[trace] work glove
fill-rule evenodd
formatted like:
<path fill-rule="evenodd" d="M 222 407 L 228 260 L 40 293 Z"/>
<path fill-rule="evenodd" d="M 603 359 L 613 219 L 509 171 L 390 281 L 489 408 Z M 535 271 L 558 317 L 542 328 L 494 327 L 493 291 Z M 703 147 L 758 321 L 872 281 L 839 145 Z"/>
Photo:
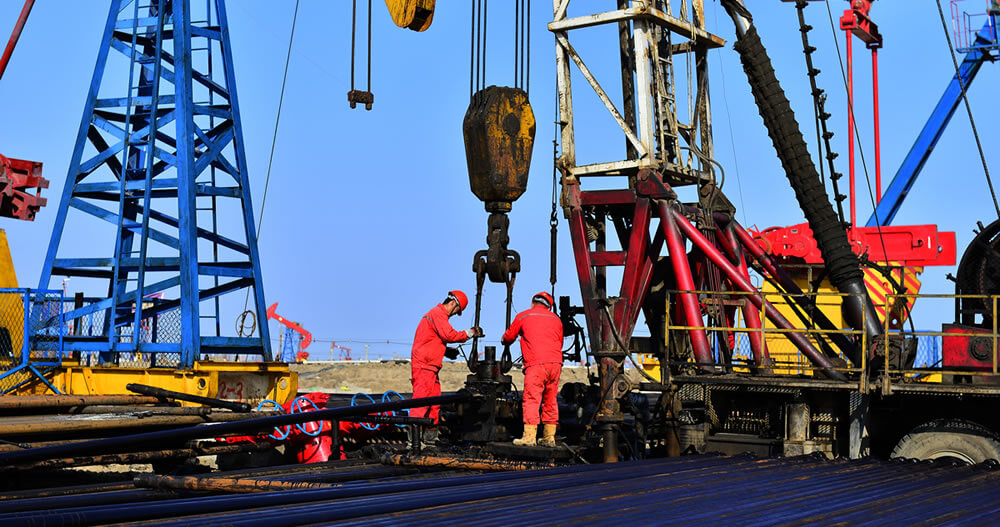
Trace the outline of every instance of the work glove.
<path fill-rule="evenodd" d="M 445 357 L 451 360 L 457 359 L 459 355 L 459 349 L 451 347 L 446 347 L 446 350 L 444 354 Z"/>
<path fill-rule="evenodd" d="M 484 333 L 482 329 L 478 327 L 474 327 L 466 330 L 466 333 L 469 338 L 478 337 L 483 337 Z"/>

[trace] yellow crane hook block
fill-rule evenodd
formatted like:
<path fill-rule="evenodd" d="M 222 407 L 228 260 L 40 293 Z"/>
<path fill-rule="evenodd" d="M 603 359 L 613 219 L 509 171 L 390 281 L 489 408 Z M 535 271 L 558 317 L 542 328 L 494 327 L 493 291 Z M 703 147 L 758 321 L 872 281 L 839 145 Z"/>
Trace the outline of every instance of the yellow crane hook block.
<path fill-rule="evenodd" d="M 464 119 L 463 128 L 471 190 L 480 200 L 484 201 L 488 212 L 506 212 L 511 211 L 512 203 L 526 191 L 536 125 L 535 120 L 526 92 L 517 88 L 490 86 L 474 95 Z"/>
<path fill-rule="evenodd" d="M 410 29 L 418 32 L 422 32 L 429 28 L 432 22 L 435 5 L 436 0 L 385 0 L 389 12 L 393 21 L 397 26 Z"/>

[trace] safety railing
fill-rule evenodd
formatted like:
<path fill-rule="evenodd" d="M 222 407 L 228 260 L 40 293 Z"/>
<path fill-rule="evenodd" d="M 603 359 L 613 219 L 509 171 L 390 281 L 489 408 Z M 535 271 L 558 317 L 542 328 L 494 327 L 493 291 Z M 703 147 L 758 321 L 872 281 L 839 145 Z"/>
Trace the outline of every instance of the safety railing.
<path fill-rule="evenodd" d="M 715 362 L 698 364 L 693 358 L 677 361 L 667 353 L 666 362 L 661 367 L 685 370 L 709 369 L 719 373 L 754 373 L 768 367 L 767 373 L 776 375 L 819 376 L 819 372 L 839 372 L 866 394 L 876 382 L 885 394 L 902 384 L 967 382 L 971 383 L 994 382 L 1000 384 L 1000 362 L 998 358 L 998 309 L 1000 296 L 940 294 L 887 294 L 882 303 L 886 315 L 880 323 L 885 337 L 872 344 L 863 331 L 846 328 L 829 329 L 805 325 L 806 318 L 796 315 L 812 309 L 840 308 L 844 298 L 854 295 L 834 292 L 789 293 L 761 292 L 675 291 L 667 291 L 664 339 L 664 348 L 669 350 L 674 339 L 687 339 L 691 331 L 704 331 L 709 335 Z M 988 307 L 990 327 L 965 326 L 949 331 L 907 329 L 889 326 L 894 311 L 905 308 L 915 299 L 927 312 L 934 301 L 954 303 L 958 298 L 965 302 L 975 300 Z M 696 294 L 704 310 L 712 314 L 702 318 L 708 322 L 698 326 L 672 321 L 671 307 L 678 294 Z M 788 337 L 796 333 L 804 336 L 815 349 L 832 351 L 849 366 L 819 366 L 810 362 L 803 350 Z M 861 350 L 859 364 L 851 364 L 842 350 L 832 341 L 839 336 L 846 337 Z M 752 295 L 764 300 L 753 308 L 761 322 L 760 327 L 747 327 L 743 309 L 750 309 Z M 767 314 L 766 305 L 774 306 L 788 321 L 798 324 L 793 328 L 777 327 Z M 762 339 L 770 364 L 757 364 L 750 343 L 753 338 Z M 916 362 L 921 346 L 925 347 L 923 363 Z M 795 299 L 808 299 L 801 307 L 792 307 Z M 964 346 L 957 339 L 975 339 Z M 908 365 L 902 358 L 911 356 L 915 359 Z M 902 348 L 916 347 L 904 353 Z M 927 358 L 936 356 L 937 360 L 930 362 Z"/>
<path fill-rule="evenodd" d="M 890 337 L 882 340 L 878 367 L 883 371 L 881 378 L 883 392 L 888 393 L 901 384 L 911 384 L 915 381 L 927 381 L 948 384 L 1000 384 L 1000 364 L 998 360 L 998 307 L 1000 303 L 1000 295 L 948 294 L 888 294 L 885 299 L 886 306 L 898 301 L 907 302 L 911 299 L 918 299 L 925 308 L 930 302 L 947 302 L 952 304 L 959 300 L 965 305 L 975 302 L 981 304 L 982 323 L 977 325 L 956 325 L 948 332 L 943 327 L 941 331 L 890 328 L 887 323 L 883 323 L 883 332 Z M 899 364 L 894 358 L 892 347 L 902 341 L 914 338 L 941 338 L 943 342 L 941 364 L 928 367 L 919 367 Z"/>
<path fill-rule="evenodd" d="M 784 293 L 776 292 L 753 292 L 685 291 L 671 290 L 666 294 L 664 345 L 669 350 L 672 338 L 685 338 L 693 331 L 703 331 L 709 334 L 716 360 L 713 364 L 698 363 L 692 360 L 670 364 L 668 356 L 668 366 L 714 369 L 718 372 L 749 373 L 769 367 L 769 373 L 778 374 L 816 375 L 819 371 L 838 372 L 846 376 L 859 375 L 869 367 L 868 358 L 862 353 L 861 364 L 853 366 L 841 366 L 835 363 L 829 366 L 817 366 L 808 361 L 806 351 L 787 338 L 792 334 L 801 334 L 814 349 L 822 353 L 825 348 L 832 351 L 847 365 L 843 351 L 828 343 L 833 339 L 846 337 L 856 342 L 860 349 L 869 349 L 868 340 L 863 331 L 848 328 L 824 329 L 817 325 L 787 328 L 778 326 L 768 313 L 768 307 L 773 307 L 784 319 L 793 324 L 803 322 L 796 312 L 806 312 L 806 307 L 792 307 L 795 299 L 806 300 L 810 306 L 809 311 L 832 307 L 839 309 L 844 297 L 855 296 L 847 293 L 823 292 Z M 672 322 L 671 307 L 674 298 L 680 294 L 697 294 L 701 305 L 715 312 L 715 319 L 722 320 L 723 316 L 730 317 L 729 324 L 706 324 L 696 326 Z M 735 353 L 736 350 L 750 348 L 750 339 L 762 339 L 769 358 L 769 364 L 757 364 L 751 354 Z M 748 327 L 743 307 L 752 306 L 751 297 L 758 297 L 763 301 L 752 307 L 760 321 L 760 327 Z M 727 307 L 732 315 L 724 315 Z"/>
<path fill-rule="evenodd" d="M 966 0 L 951 0 L 952 33 L 956 50 L 961 53 L 967 53 L 973 49 L 984 50 L 997 48 L 1000 44 L 998 40 L 997 25 L 1000 14 L 1000 1 L 994 0 L 982 0 L 981 6 L 985 3 L 986 11 L 970 13 L 961 9 Z M 979 40 L 980 34 L 989 40 L 985 43 Z"/>
<path fill-rule="evenodd" d="M 49 383 L 45 375 L 46 370 L 60 365 L 64 355 L 64 342 L 65 328 L 63 298 L 60 291 L 49 290 L 0 288 L 0 393 L 8 393 L 29 382 L 40 382 L 57 394 L 57 389 Z"/>
<path fill-rule="evenodd" d="M 117 310 L 114 325 L 110 319 L 111 308 L 95 309 L 104 299 L 78 296 L 67 300 L 66 311 L 66 348 L 73 352 L 73 356 L 81 366 L 112 365 L 122 367 L 147 368 L 174 368 L 182 366 L 181 353 L 175 349 L 179 347 L 181 332 L 180 308 L 158 298 L 146 297 L 143 301 L 143 315 L 138 332 L 134 331 L 134 307 Z M 138 335 L 137 343 L 134 335 Z"/>

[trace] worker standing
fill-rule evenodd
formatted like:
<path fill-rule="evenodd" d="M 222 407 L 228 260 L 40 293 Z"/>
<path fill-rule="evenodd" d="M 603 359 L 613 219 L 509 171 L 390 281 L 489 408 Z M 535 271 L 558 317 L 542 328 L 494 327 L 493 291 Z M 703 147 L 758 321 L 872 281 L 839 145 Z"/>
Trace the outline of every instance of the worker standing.
<path fill-rule="evenodd" d="M 532 296 L 532 307 L 518 314 L 502 337 L 502 344 L 509 345 L 520 336 L 524 368 L 523 411 L 524 431 L 521 438 L 513 440 L 515 445 L 535 445 L 538 425 L 543 423 L 543 435 L 537 441 L 537 445 L 554 447 L 558 415 L 557 395 L 562 366 L 563 327 L 560 318 L 551 310 L 554 303 L 552 296 L 544 291 Z M 538 410 L 541 403 L 541 418 Z"/>
<path fill-rule="evenodd" d="M 472 337 L 483 336 L 482 330 L 476 327 L 461 331 L 455 330 L 448 321 L 449 317 L 461 313 L 468 304 L 467 296 L 461 291 L 455 290 L 449 292 L 445 300 L 433 308 L 423 316 L 417 327 L 411 352 L 411 379 L 413 398 L 441 396 L 439 376 L 446 350 L 446 344 L 463 342 Z M 410 417 L 430 417 L 437 425 L 440 406 L 416 408 L 410 411 Z M 425 428 L 423 440 L 429 444 L 437 439 L 437 427 Z"/>

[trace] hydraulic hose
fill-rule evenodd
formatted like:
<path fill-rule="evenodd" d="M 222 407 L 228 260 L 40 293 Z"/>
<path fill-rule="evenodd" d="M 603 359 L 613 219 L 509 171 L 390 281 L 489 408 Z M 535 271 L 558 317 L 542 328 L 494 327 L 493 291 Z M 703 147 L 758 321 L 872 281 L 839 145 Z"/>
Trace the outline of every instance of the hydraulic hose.
<path fill-rule="evenodd" d="M 789 102 L 776 76 L 767 52 L 760 39 L 748 10 L 739 0 L 722 0 L 722 4 L 736 23 L 738 38 L 734 48 L 739 54 L 760 114 L 800 206 L 813 232 L 833 285 L 839 292 L 848 294 L 843 301 L 844 318 L 853 329 L 864 331 L 870 343 L 883 335 L 877 314 L 868 296 L 858 258 L 851 249 L 846 233 L 830 203 L 827 193 L 811 157 Z M 844 350 L 856 367 L 861 364 L 861 349 Z"/>

